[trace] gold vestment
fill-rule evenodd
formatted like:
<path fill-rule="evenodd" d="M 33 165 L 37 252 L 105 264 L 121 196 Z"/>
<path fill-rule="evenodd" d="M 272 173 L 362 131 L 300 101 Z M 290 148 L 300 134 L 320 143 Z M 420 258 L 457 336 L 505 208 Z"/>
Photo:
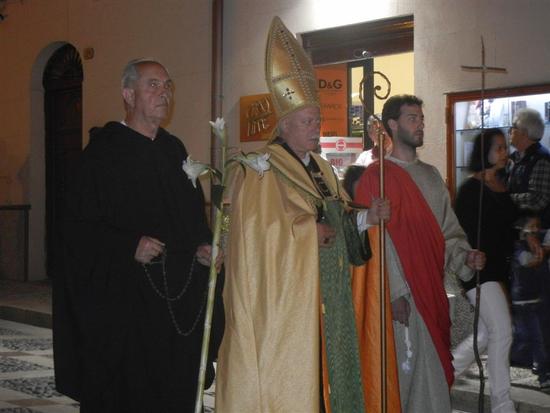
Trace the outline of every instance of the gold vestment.
<path fill-rule="evenodd" d="M 231 220 L 227 251 L 226 281 L 224 295 L 226 314 L 226 330 L 219 354 L 216 389 L 216 413 L 254 413 L 265 412 L 314 413 L 320 410 L 320 290 L 319 257 L 316 222 L 317 210 L 306 194 L 319 198 L 318 192 L 304 166 L 280 145 L 272 144 L 263 150 L 271 155 L 269 161 L 273 168 L 260 177 L 255 171 L 239 169 L 232 188 Z M 332 192 L 337 193 L 337 180 L 329 164 L 317 155 L 311 154 L 317 162 Z"/>

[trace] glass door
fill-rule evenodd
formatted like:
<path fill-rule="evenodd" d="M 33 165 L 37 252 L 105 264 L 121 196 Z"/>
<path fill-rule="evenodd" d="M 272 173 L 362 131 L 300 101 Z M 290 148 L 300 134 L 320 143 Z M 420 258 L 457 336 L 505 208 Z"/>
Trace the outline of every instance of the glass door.
<path fill-rule="evenodd" d="M 516 112 L 520 109 L 528 107 L 540 112 L 545 123 L 545 132 L 541 143 L 550 148 L 550 85 L 543 85 L 515 88 L 489 90 L 485 92 L 485 99 L 482 112 L 482 108 L 479 91 L 455 93 L 447 94 L 447 182 L 453 200 L 459 186 L 470 174 L 467 168 L 472 149 L 475 136 L 480 132 L 483 118 L 483 128 L 501 128 L 506 135 Z"/>

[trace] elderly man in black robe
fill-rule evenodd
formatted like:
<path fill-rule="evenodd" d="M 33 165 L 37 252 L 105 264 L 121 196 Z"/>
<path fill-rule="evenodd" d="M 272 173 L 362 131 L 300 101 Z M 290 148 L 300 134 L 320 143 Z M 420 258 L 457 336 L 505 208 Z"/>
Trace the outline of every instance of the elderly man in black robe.
<path fill-rule="evenodd" d="M 165 413 L 193 411 L 199 366 L 211 250 L 211 234 L 207 225 L 202 189 L 194 187 L 181 167 L 188 154 L 181 141 L 159 126 L 167 119 L 173 92 L 172 82 L 166 69 L 156 61 L 142 59 L 129 62 L 122 74 L 122 91 L 126 112 L 124 122 L 110 122 L 94 133 L 94 138 L 86 148 L 68 195 L 68 211 L 64 236 L 65 252 L 64 257 L 65 271 L 54 279 L 54 349 L 57 390 L 81 402 L 82 413 L 161 412 Z M 214 358 L 223 333 L 223 305 L 219 299 L 215 308 L 210 359 Z M 210 362 L 206 386 L 212 383 L 214 374 Z"/>

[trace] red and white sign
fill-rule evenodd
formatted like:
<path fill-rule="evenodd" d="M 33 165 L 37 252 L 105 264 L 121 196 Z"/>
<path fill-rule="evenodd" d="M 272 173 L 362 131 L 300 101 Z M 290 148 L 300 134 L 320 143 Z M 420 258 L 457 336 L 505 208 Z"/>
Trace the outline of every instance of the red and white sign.
<path fill-rule="evenodd" d="M 363 150 L 363 139 L 360 137 L 326 137 L 322 136 L 320 139 L 320 144 L 322 152 L 322 156 L 330 162 L 338 170 L 338 174 L 342 179 L 346 167 L 354 163 L 357 157 Z"/>
<path fill-rule="evenodd" d="M 320 137 L 320 144 L 322 149 L 322 153 L 361 153 L 363 150 L 363 139 L 360 137 Z"/>

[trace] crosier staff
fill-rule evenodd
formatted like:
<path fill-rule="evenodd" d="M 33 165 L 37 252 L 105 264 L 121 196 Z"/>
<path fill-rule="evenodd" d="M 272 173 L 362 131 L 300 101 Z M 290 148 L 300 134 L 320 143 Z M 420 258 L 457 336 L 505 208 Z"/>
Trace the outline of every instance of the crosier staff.
<path fill-rule="evenodd" d="M 382 413 L 387 413 L 387 355 L 386 348 L 387 344 L 386 335 L 386 289 L 385 274 L 386 270 L 385 253 L 386 242 L 385 237 L 385 221 L 380 217 L 379 224 L 379 234 L 378 238 L 379 244 L 379 260 L 380 264 L 379 273 L 379 277 L 380 329 L 380 352 L 381 362 L 380 375 L 381 381 L 380 408 Z M 379 177 L 380 199 L 385 199 L 385 189 L 384 170 L 385 161 L 384 157 L 386 136 L 383 130 L 381 119 L 377 115 L 371 114 L 375 118 L 374 125 L 377 134 L 379 150 L 379 163 L 380 173 Z M 382 72 L 374 71 L 371 75 L 367 74 L 360 82 L 360 91 L 359 96 L 365 112 L 368 112 L 364 97 L 364 85 L 369 76 L 373 78 L 376 73 L 383 78 L 388 86 L 385 94 L 381 96 L 377 93 L 383 88 L 377 85 L 373 90 L 374 94 L 378 99 L 383 100 L 387 99 L 391 91 L 391 83 L 387 77 Z"/>
<path fill-rule="evenodd" d="M 381 217 L 379 220 L 379 242 L 380 270 L 379 274 L 380 292 L 380 329 L 382 333 L 380 335 L 381 359 L 381 412 L 385 413 L 387 410 L 387 384 L 386 380 L 387 376 L 386 351 L 386 292 L 385 273 L 386 269 L 385 258 L 385 248 L 386 244 L 385 237 L 385 222 Z M 384 160 L 385 135 L 382 129 L 381 122 L 377 118 L 376 125 L 377 134 L 379 145 L 379 157 L 380 173 L 379 182 L 381 199 L 385 199 L 385 183 L 384 179 L 385 175 L 384 171 L 385 159 Z"/>

